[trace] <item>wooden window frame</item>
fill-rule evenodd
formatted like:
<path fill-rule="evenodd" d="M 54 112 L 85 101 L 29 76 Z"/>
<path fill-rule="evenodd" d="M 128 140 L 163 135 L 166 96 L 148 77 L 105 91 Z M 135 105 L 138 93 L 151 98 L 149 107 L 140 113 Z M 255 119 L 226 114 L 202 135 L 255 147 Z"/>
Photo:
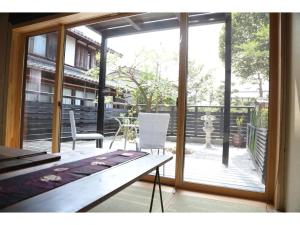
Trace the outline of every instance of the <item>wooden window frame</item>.
<path fill-rule="evenodd" d="M 84 45 L 80 43 L 76 40 L 76 44 L 75 57 L 75 62 L 74 67 L 87 71 L 90 69 L 91 69 L 91 61 L 92 53 L 91 55 L 92 50 L 88 45 Z M 79 53 L 78 49 L 79 47 L 85 50 L 86 52 L 87 50 L 87 56 L 90 55 L 90 59 L 89 61 L 84 63 L 85 65 L 86 63 L 88 68 L 82 67 L 81 65 L 77 65 L 77 57 L 79 57 L 79 56 L 78 52 Z M 84 57 L 86 61 L 87 61 L 87 57 Z M 80 59 L 79 60 L 80 62 Z"/>
<path fill-rule="evenodd" d="M 26 37 L 55 31 L 59 31 L 58 51 L 56 61 L 56 73 L 60 78 L 55 83 L 56 86 L 61 86 L 60 91 L 62 90 L 62 84 L 61 75 L 63 71 L 63 52 L 64 44 L 63 37 L 66 36 L 65 29 L 76 26 L 94 23 L 107 20 L 134 15 L 136 13 L 124 13 L 120 14 L 102 13 L 75 13 L 73 14 L 64 14 L 45 19 L 41 19 L 14 27 L 11 27 L 11 37 L 8 72 L 7 100 L 14 99 L 14 104 L 7 103 L 6 107 L 5 130 L 5 146 L 10 147 L 20 148 L 22 112 L 23 90 L 23 78 L 20 79 L 20 74 L 23 74 L 26 51 L 25 47 Z M 176 167 L 176 179 L 164 178 L 161 179 L 162 183 L 185 189 L 217 194 L 263 201 L 270 203 L 274 203 L 275 189 L 275 175 L 279 172 L 274 169 L 278 167 L 278 152 L 281 151 L 281 144 L 276 140 L 282 136 L 282 130 L 278 129 L 281 120 L 283 116 L 281 112 L 282 108 L 280 107 L 282 103 L 278 97 L 281 94 L 278 83 L 282 84 L 285 78 L 283 69 L 280 64 L 284 64 L 285 57 L 281 54 L 280 48 L 286 47 L 282 43 L 282 27 L 280 13 L 270 13 L 270 99 L 269 124 L 268 163 L 267 168 L 268 178 L 266 182 L 266 193 L 256 193 L 248 191 L 236 190 L 206 185 L 197 185 L 190 183 L 182 183 L 182 172 L 180 168 Z M 183 165 L 184 123 L 184 113 L 179 115 L 179 133 L 177 141 L 177 150 L 176 157 L 177 165 Z M 55 102 L 55 110 L 54 127 L 59 127 L 59 107 L 57 104 L 61 98 L 61 93 L 55 92 L 54 102 Z M 186 67 L 186 47 L 181 47 L 182 52 L 180 52 L 181 58 L 179 66 L 179 73 L 185 74 Z M 53 132 L 54 143 L 52 151 L 56 152 L 59 141 L 59 132 Z M 182 113 L 185 109 L 184 104 L 185 98 L 183 94 L 179 97 L 179 111 Z M 179 76 L 180 82 L 185 82 L 185 77 Z M 144 180 L 153 180 L 153 177 L 146 176 Z M 181 29 L 184 29 L 185 22 L 180 22 Z M 179 87 L 181 94 L 184 90 L 184 86 Z M 179 17 L 186 17 L 185 13 L 181 13 Z M 185 30 L 182 41 L 186 41 Z"/>

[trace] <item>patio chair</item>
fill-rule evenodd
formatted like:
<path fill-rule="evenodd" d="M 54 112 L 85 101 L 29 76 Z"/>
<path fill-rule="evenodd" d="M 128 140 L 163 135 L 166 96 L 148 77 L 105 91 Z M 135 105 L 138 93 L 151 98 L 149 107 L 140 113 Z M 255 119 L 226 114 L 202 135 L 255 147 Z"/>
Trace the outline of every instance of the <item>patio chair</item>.
<path fill-rule="evenodd" d="M 157 149 L 159 155 L 159 150 L 161 149 L 163 150 L 163 154 L 165 154 L 165 145 L 168 127 L 169 124 L 170 114 L 166 113 L 139 113 L 138 115 L 139 133 L 139 137 L 137 138 L 136 147 L 137 151 L 140 151 L 142 149 L 151 149 L 151 153 L 153 153 L 153 149 Z"/>
<path fill-rule="evenodd" d="M 97 140 L 103 139 L 103 135 L 99 133 L 82 133 L 78 134 L 76 128 L 76 123 L 74 113 L 74 111 L 70 110 L 69 112 L 71 128 L 71 131 L 73 142 L 72 150 L 75 150 L 75 144 L 76 140 L 88 140 L 92 139 Z"/>

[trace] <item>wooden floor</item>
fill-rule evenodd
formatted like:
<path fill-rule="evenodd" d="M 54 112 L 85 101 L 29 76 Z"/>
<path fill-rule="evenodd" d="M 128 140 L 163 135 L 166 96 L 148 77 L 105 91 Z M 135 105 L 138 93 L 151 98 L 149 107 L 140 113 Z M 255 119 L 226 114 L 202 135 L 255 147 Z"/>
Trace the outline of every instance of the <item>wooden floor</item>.
<path fill-rule="evenodd" d="M 246 148 L 240 148 L 230 147 L 229 166 L 227 167 L 222 164 L 222 146 L 214 146 L 208 150 L 203 144 L 195 143 L 186 143 L 185 165 L 184 172 L 184 180 L 192 182 L 232 188 L 260 192 L 264 192 L 265 188 L 260 179 L 256 171 L 249 153 Z M 173 160 L 165 165 L 164 171 L 161 170 L 162 175 L 173 178 L 175 177 L 175 165 L 176 159 L 175 152 L 176 142 L 166 142 L 166 154 L 173 154 Z M 124 139 L 118 138 L 114 143 L 111 149 L 109 150 L 109 146 L 111 142 L 111 138 L 105 138 L 103 145 L 103 149 L 99 149 L 99 153 L 102 153 L 119 149 L 124 149 Z M 51 142 L 47 141 L 25 142 L 23 148 L 33 150 L 46 150 L 50 151 L 51 147 Z M 76 151 L 86 151 L 97 148 L 96 147 L 95 141 L 76 141 Z M 72 142 L 65 142 L 61 144 L 61 152 L 72 151 Z M 126 146 L 126 150 L 135 150 L 135 143 L 128 142 Z M 158 154 L 157 150 L 153 150 L 153 154 Z"/>

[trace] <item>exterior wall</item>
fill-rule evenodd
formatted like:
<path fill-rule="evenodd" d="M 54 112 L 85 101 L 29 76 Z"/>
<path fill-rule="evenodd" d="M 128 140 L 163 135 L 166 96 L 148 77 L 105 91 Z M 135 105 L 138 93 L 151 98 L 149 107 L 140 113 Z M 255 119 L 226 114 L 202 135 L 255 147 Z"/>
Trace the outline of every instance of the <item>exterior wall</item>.
<path fill-rule="evenodd" d="M 6 74 L 7 70 L 6 70 L 8 62 L 7 57 L 9 42 L 9 36 L 8 38 L 9 30 L 9 25 L 8 21 L 9 15 L 6 13 L 0 13 L 0 145 L 3 145 L 4 141 L 4 128 L 5 115 L 6 95 L 6 91 L 7 82 L 7 78 Z"/>
<path fill-rule="evenodd" d="M 300 103 L 300 66 L 299 62 L 300 56 L 300 13 L 293 13 L 291 17 L 291 28 L 290 69 L 289 87 L 288 96 L 289 102 L 287 120 L 287 144 L 286 149 L 287 155 L 287 159 L 286 166 L 287 164 L 286 185 L 286 205 L 285 207 L 286 211 L 291 212 L 295 211 L 300 212 L 300 180 L 299 176 L 300 166 Z"/>
<path fill-rule="evenodd" d="M 66 38 L 65 55 L 65 63 L 69 65 L 74 66 L 75 58 L 76 41 L 76 39 L 67 35 Z"/>

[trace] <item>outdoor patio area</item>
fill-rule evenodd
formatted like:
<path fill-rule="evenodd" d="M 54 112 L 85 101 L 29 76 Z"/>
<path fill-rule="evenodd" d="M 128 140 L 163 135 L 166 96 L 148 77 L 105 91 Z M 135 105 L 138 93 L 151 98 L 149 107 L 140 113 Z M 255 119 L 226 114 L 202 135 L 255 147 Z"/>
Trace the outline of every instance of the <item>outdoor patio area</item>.
<path fill-rule="evenodd" d="M 265 186 L 261 181 L 261 179 L 256 170 L 251 157 L 247 149 L 245 148 L 240 148 L 230 147 L 229 156 L 229 166 L 227 167 L 222 164 L 222 145 L 214 145 L 209 149 L 206 148 L 204 144 L 196 143 L 186 143 L 186 148 L 184 174 L 184 180 L 197 183 L 207 184 L 244 190 L 260 192 L 264 192 Z M 168 141 L 166 143 L 166 154 L 173 154 L 173 160 L 166 164 L 165 168 L 160 170 L 162 176 L 174 178 L 175 176 L 175 167 L 176 157 L 175 152 L 176 146 L 176 142 Z M 124 139 L 120 136 L 115 141 L 111 149 L 108 148 L 113 137 L 104 137 L 103 148 L 98 150 L 100 154 L 118 149 L 124 149 Z M 24 149 L 39 150 L 45 150 L 50 151 L 51 147 L 51 141 L 34 141 L 24 143 Z M 95 141 L 76 141 L 76 151 L 88 151 L 96 148 Z M 61 142 L 61 152 L 72 151 L 72 142 Z M 126 149 L 129 150 L 135 150 L 136 148 L 134 142 L 127 142 Z M 158 154 L 157 150 L 153 150 L 153 154 Z M 161 150 L 159 154 L 163 154 Z M 150 153 L 152 151 L 146 150 Z"/>

